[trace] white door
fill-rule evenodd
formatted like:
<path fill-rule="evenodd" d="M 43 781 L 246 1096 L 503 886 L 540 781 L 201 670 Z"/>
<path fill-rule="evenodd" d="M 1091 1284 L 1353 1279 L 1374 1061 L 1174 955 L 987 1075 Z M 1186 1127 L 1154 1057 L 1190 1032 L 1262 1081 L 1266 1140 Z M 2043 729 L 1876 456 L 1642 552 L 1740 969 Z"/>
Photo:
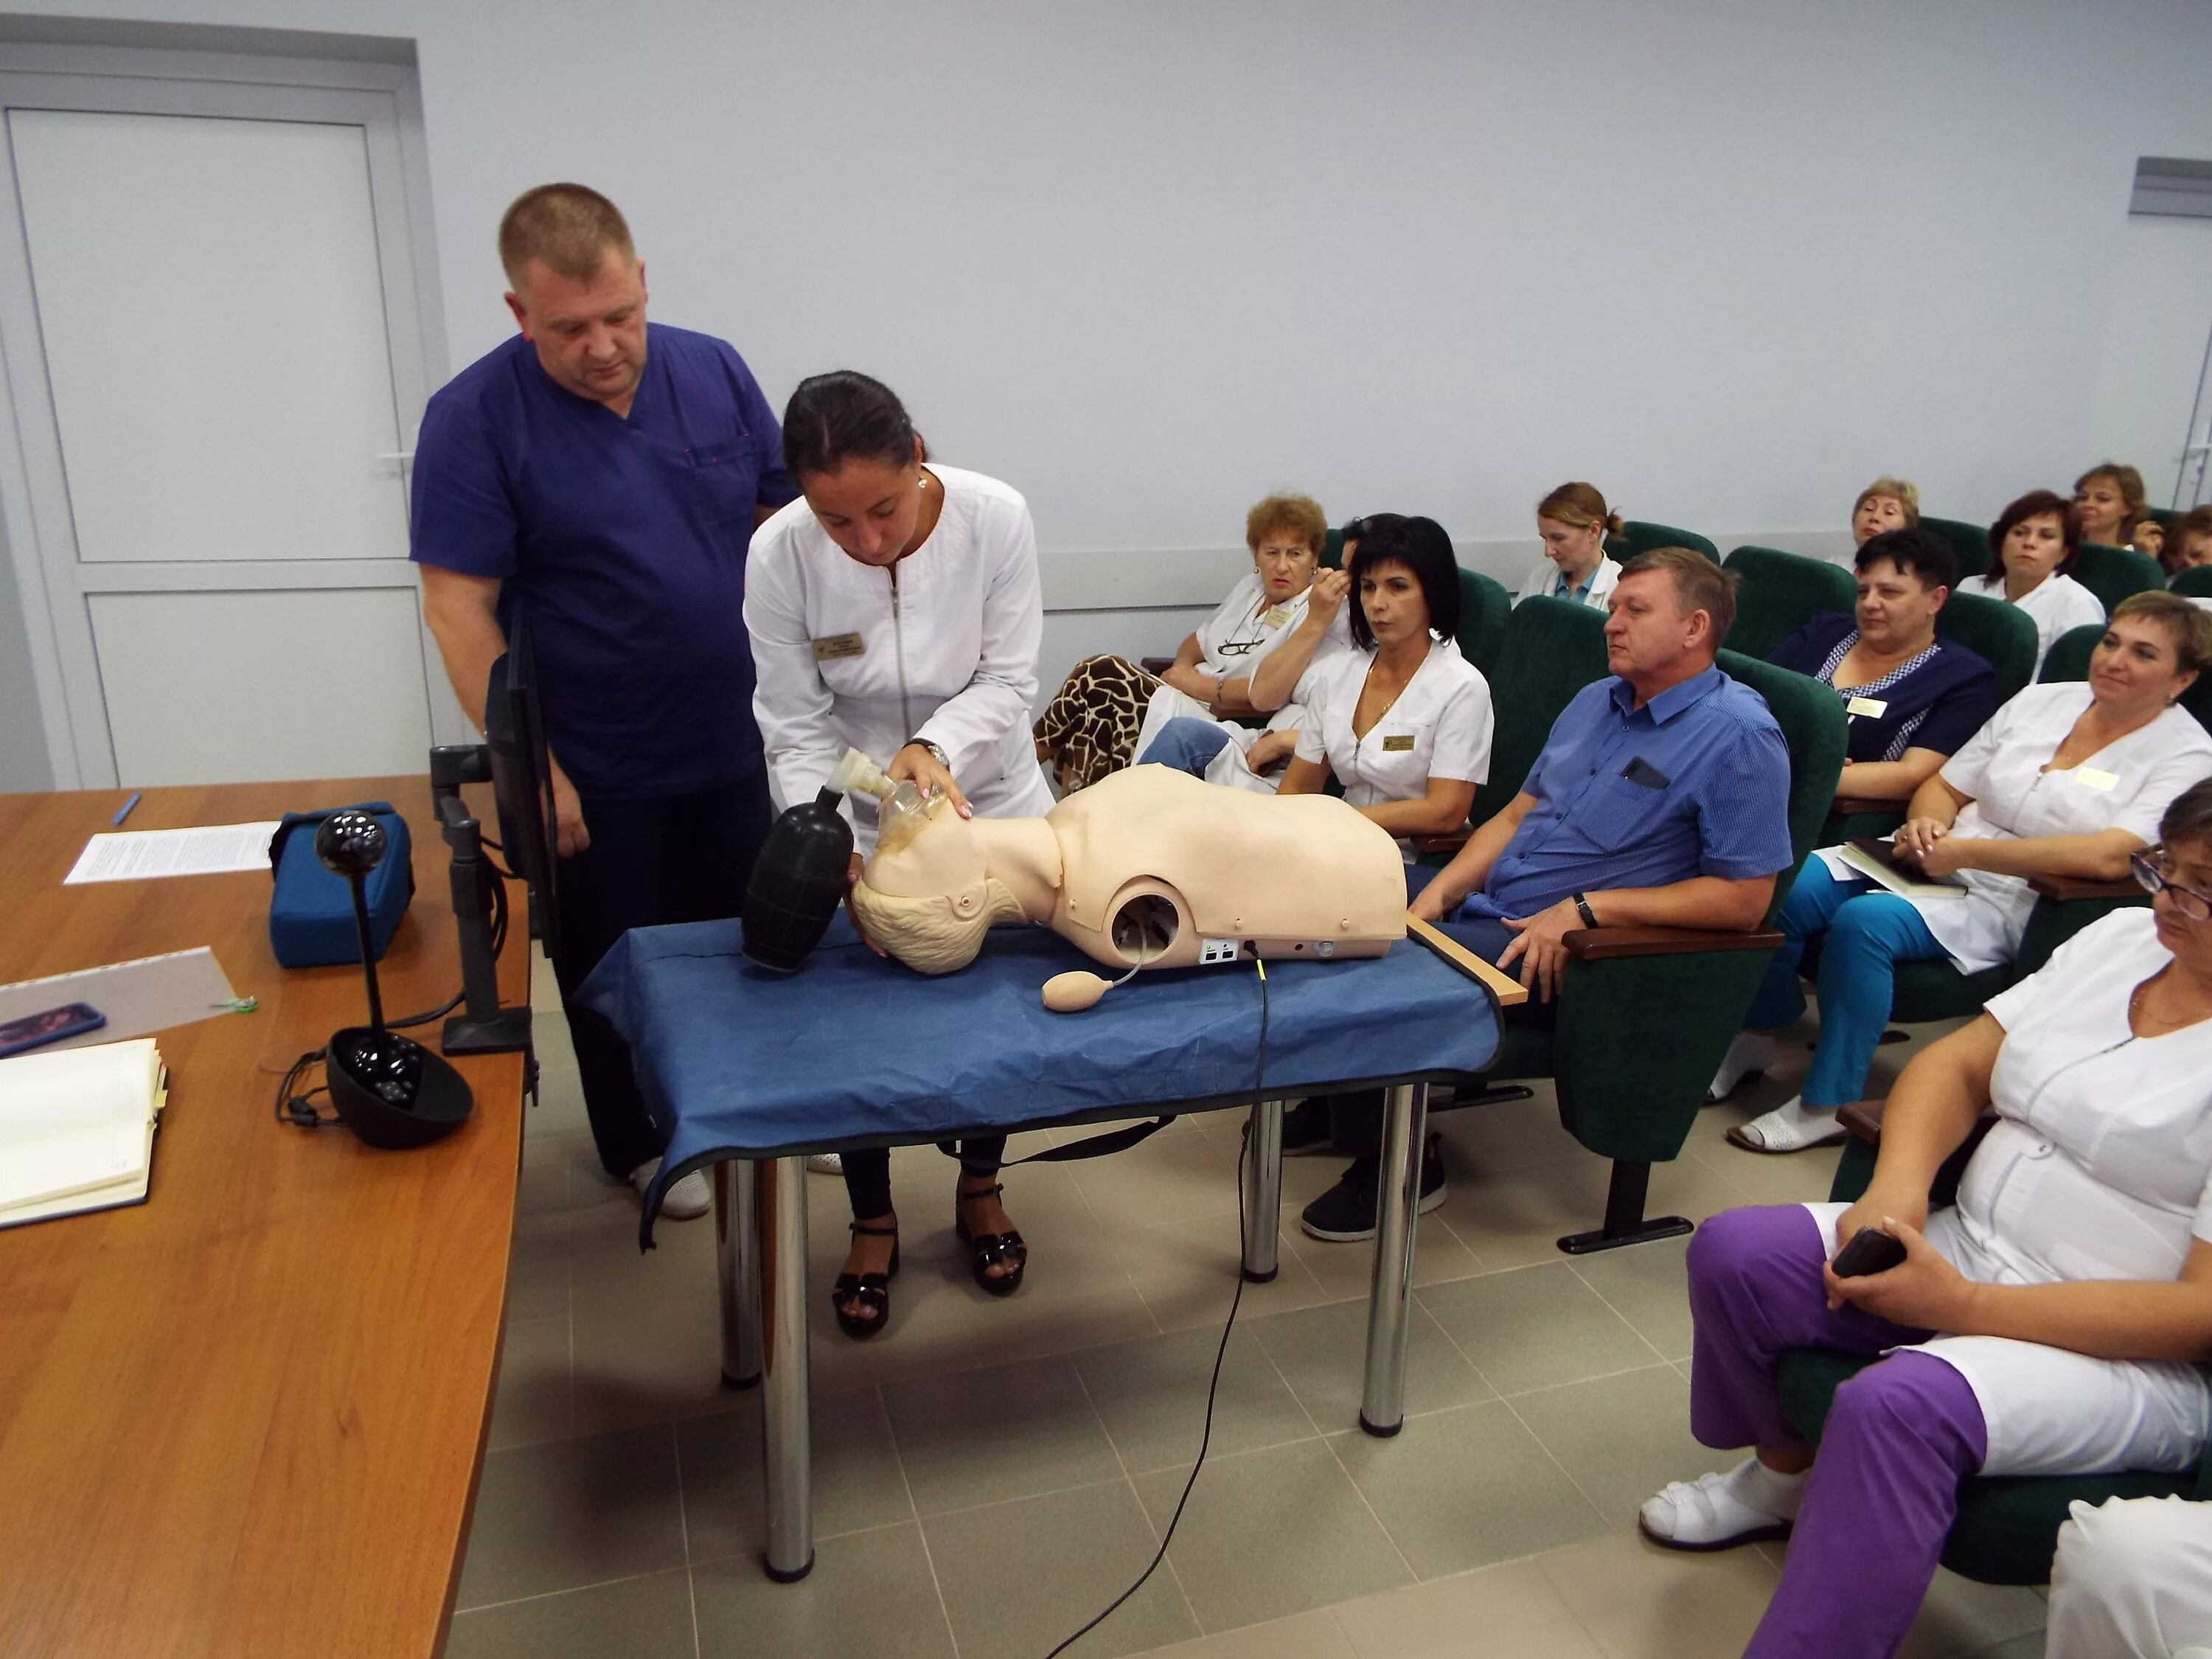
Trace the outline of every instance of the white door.
<path fill-rule="evenodd" d="M 428 388 L 392 95 L 331 88 L 7 73 L 0 94 L 16 211 L 13 237 L 0 237 L 0 325 L 35 538 L 47 623 L 78 781 L 137 785 L 421 773 L 429 743 L 465 733 L 422 627 L 407 546 L 404 464 Z"/>
<path fill-rule="evenodd" d="M 2081 457 L 2077 471 L 2106 459 L 2136 465 L 2142 471 L 2152 507 L 2189 507 L 2199 500 L 2203 451 L 2185 453 L 2203 441 L 2212 404 L 2203 408 L 2208 345 L 2212 343 L 2212 218 L 2130 215 L 2113 251 L 2118 273 L 2092 421 L 2092 453 Z"/>

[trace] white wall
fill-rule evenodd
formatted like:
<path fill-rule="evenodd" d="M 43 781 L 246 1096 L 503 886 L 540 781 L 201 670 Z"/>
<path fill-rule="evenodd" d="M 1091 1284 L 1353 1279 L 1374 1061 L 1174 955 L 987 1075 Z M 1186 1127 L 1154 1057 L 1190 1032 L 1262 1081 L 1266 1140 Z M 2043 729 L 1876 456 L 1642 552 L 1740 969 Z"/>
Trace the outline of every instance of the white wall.
<path fill-rule="evenodd" d="M 1316 493 L 1334 518 L 1379 508 L 1431 513 L 1503 572 L 1534 556 L 1528 506 L 1562 478 L 1594 479 L 1626 510 L 1733 542 L 1834 532 L 1862 483 L 1883 471 L 1915 477 L 1931 512 L 1985 519 L 2022 488 L 2068 483 L 2086 462 L 2120 231 L 2137 155 L 2212 155 L 2211 9 L 2198 0 L 1903 0 L 1448 4 L 1442 0 L 1147 0 L 1143 3 L 726 3 L 715 0 L 46 0 L 43 11 L 406 37 L 419 52 L 452 360 L 463 364 L 506 332 L 492 227 L 517 191 L 556 176 L 593 182 L 623 204 L 647 261 L 654 315 L 732 337 L 778 402 L 801 374 L 842 364 L 870 369 L 901 390 L 944 458 L 1008 477 L 1031 498 L 1055 611 L 1202 605 L 1220 592 L 1249 501 L 1286 483 Z M 1056 616 L 1055 657 L 1093 628 Z M 1131 636 L 1188 623 L 1159 611 L 1130 622 Z"/>

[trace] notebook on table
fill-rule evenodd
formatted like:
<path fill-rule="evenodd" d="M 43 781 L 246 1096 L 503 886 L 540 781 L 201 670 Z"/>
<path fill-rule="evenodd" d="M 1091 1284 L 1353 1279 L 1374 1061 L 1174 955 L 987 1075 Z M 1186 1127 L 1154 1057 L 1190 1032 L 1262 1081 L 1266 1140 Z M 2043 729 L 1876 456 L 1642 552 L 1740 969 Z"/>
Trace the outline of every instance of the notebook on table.
<path fill-rule="evenodd" d="M 154 1141 L 166 1095 L 167 1073 L 152 1037 L 74 1049 L 33 1053 L 0 1060 L 0 1228 L 143 1202 L 149 1194 Z"/>
<path fill-rule="evenodd" d="M 1966 884 L 1954 877 L 1932 877 L 1914 863 L 1899 860 L 1889 839 L 1860 837 L 1850 839 L 1840 849 L 1841 859 L 1894 894 L 1909 898 L 1954 898 L 1966 896 Z"/>

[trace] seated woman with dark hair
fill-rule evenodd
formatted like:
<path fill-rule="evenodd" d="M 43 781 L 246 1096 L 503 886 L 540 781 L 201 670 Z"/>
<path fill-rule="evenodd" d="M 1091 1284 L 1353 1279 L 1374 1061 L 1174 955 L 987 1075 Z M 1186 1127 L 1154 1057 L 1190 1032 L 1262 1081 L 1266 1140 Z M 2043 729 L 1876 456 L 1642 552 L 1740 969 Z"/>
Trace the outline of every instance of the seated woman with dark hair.
<path fill-rule="evenodd" d="M 1342 785 L 1346 800 L 1400 839 L 1449 832 L 1464 823 L 1478 784 L 1486 779 L 1493 723 L 1487 681 L 1455 647 L 1460 595 L 1455 560 L 1443 528 L 1425 517 L 1394 520 L 1377 515 L 1368 522 L 1348 571 L 1358 604 L 1349 609 L 1350 646 L 1322 648 L 1299 681 L 1294 699 L 1305 711 L 1294 755 L 1279 787 L 1282 794 L 1320 793 L 1333 774 Z M 1269 789 L 1219 727 L 1204 720 L 1173 720 L 1140 759 L 1177 766 L 1215 782 Z"/>
<path fill-rule="evenodd" d="M 2093 654 L 2088 681 L 2043 683 L 2025 688 L 1917 790 L 1893 842 L 1896 858 L 1923 879 L 1959 890 L 1941 896 L 1905 896 L 1877 884 L 1834 848 L 1807 860 L 1777 920 L 1784 938 L 1729 1060 L 1748 1072 L 1771 1060 L 1773 1035 L 1803 1011 L 1796 967 L 1808 942 L 1820 939 L 1819 1041 L 1800 1096 L 1729 1133 L 1729 1141 L 1753 1152 L 1790 1153 L 1843 1137 L 1836 1109 L 1861 1097 L 1875 1048 L 1891 1009 L 1897 962 L 1949 959 L 1964 974 L 2001 966 L 2017 954 L 2036 900 L 2030 877 L 2121 880 L 2172 799 L 2212 772 L 2212 738 L 2176 702 L 2212 659 L 2212 617 L 2179 596 L 2154 590 L 2124 600 Z M 1763 1055 L 1743 1052 L 1749 1042 L 1764 1042 Z"/>
<path fill-rule="evenodd" d="M 1844 704 L 1849 725 L 1848 757 L 1837 789 L 1838 797 L 1903 802 L 1994 714 L 1997 704 L 1994 670 L 1977 653 L 1936 636 L 1936 620 L 1956 580 L 1956 556 L 1948 542 L 1929 532 L 1909 528 L 1881 532 L 1863 542 L 1854 559 L 1858 598 L 1853 613 L 1820 612 L 1771 653 L 1769 660 L 1827 684 Z"/>
<path fill-rule="evenodd" d="M 2198 506 L 2174 521 L 2159 554 L 2170 586 L 2185 570 L 2212 564 L 2212 506 Z"/>
<path fill-rule="evenodd" d="M 2149 516 L 2143 480 L 2138 468 L 2107 460 L 2087 471 L 2075 483 L 2073 502 L 2083 541 L 2115 547 L 2135 546 L 2140 526 L 2156 523 Z"/>
<path fill-rule="evenodd" d="M 2110 914 L 2060 948 L 2042 970 L 1992 1000 L 1983 1015 L 1915 1057 L 1887 1100 L 1873 1181 L 1858 1202 L 1735 1209 L 1705 1222 L 1688 1247 L 1689 1299 L 1694 1322 L 1689 1424 L 1697 1439 L 1713 1449 L 1754 1448 L 1734 1469 L 1670 1485 L 1641 1506 L 1640 1529 L 1662 1547 L 1704 1551 L 1790 1535 L 1784 1572 L 1746 1655 L 1885 1659 L 1902 1644 L 1931 1581 L 1966 1477 L 2191 1470 L 2201 1460 L 2212 1422 L 2212 1387 L 2200 1362 L 2212 1351 L 2212 780 L 2175 799 L 2156 827 L 2161 842 L 2130 861 L 2153 904 Z M 1816 1455 L 1783 1408 L 1777 1376 L 1784 1352 L 1816 1346 L 1880 1358 L 1836 1389 Z M 1931 1182 L 1989 1109 L 1996 1118 L 1966 1163 L 1954 1208 L 1929 1213 Z M 1887 1269 L 1838 1277 L 1838 1251 L 1869 1229 L 1889 1236 L 1900 1259 Z"/>
<path fill-rule="evenodd" d="M 1303 495 L 1276 495 L 1258 502 L 1248 514 L 1246 538 L 1255 568 L 1237 584 L 1211 618 L 1182 641 L 1174 663 L 1158 677 L 1119 655 L 1097 655 L 1077 664 L 1034 726 L 1036 759 L 1054 770 L 1062 793 L 1079 789 L 1128 764 L 1168 719 L 1259 714 L 1249 696 L 1252 672 L 1305 617 L 1309 594 L 1328 530 L 1320 505 Z"/>
<path fill-rule="evenodd" d="M 2074 628 L 2102 623 L 2106 612 L 2100 600 L 2069 575 L 2084 535 L 2076 506 L 2052 492 L 2037 489 L 2011 502 L 1989 532 L 1996 567 L 1985 575 L 1970 580 L 1962 591 L 2008 601 L 2026 611 L 2038 629 L 2038 668 L 2057 637 Z"/>

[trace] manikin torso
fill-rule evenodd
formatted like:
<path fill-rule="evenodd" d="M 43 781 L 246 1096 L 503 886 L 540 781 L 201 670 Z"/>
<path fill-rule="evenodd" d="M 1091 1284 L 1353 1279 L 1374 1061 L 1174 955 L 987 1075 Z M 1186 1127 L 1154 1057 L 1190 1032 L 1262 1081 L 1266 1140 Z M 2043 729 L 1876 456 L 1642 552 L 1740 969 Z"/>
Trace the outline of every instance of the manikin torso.
<path fill-rule="evenodd" d="M 993 878 L 1006 884 L 1030 921 L 1048 925 L 1095 959 L 1115 969 L 1182 967 L 1238 952 L 1276 958 L 1380 956 L 1405 934 L 1405 866 L 1392 836 L 1341 800 L 1322 795 L 1274 797 L 1216 787 L 1169 767 L 1135 766 L 1059 802 L 1044 818 L 964 820 L 941 808 L 904 844 L 877 851 L 862 878 L 878 894 L 908 897 L 947 896 L 967 915 Z"/>

